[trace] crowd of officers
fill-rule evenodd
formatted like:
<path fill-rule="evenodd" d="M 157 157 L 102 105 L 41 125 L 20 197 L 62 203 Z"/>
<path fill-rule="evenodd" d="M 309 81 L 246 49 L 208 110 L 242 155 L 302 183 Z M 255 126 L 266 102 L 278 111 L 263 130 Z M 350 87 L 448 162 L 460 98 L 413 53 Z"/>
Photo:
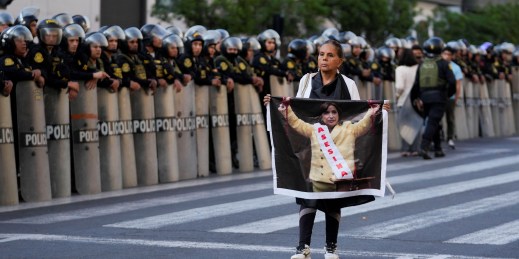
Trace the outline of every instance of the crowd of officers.
<path fill-rule="evenodd" d="M 48 19 L 39 19 L 35 13 L 23 12 L 15 19 L 8 12 L 0 12 L 1 49 L 0 60 L 0 92 L 5 96 L 14 95 L 17 82 L 32 80 L 40 87 L 66 89 L 72 102 L 81 90 L 78 81 L 85 81 L 88 89 L 99 87 L 115 92 L 125 87 L 133 91 L 143 88 L 153 92 L 159 87 L 171 85 L 178 92 L 193 79 L 196 85 L 226 86 L 228 93 L 232 93 L 235 84 L 252 84 L 262 101 L 264 95 L 271 93 L 271 76 L 276 76 L 290 82 L 298 82 L 304 74 L 318 71 L 317 58 L 319 45 L 329 39 L 338 40 L 342 45 L 345 56 L 341 71 L 344 75 L 377 85 L 384 81 L 395 81 L 394 73 L 402 52 L 405 48 L 416 50 L 418 60 L 423 53 L 420 44 L 413 36 L 402 39 L 394 37 L 387 39 L 382 47 L 374 48 L 368 44 L 364 38 L 349 31 L 341 32 L 333 28 L 325 30 L 322 34 L 305 39 L 294 39 L 289 42 L 287 56 L 281 61 L 279 57 L 282 37 L 275 31 L 268 29 L 252 37 L 233 37 L 224 29 L 209 30 L 197 24 L 184 32 L 173 26 L 164 28 L 156 24 L 146 24 L 140 28 L 132 27 L 124 29 L 117 25 L 105 26 L 94 32 L 90 31 L 88 18 L 81 15 L 71 16 L 65 12 Z M 463 39 L 446 43 L 459 54 L 453 59 L 461 68 L 466 78 L 476 82 L 495 79 L 511 80 L 511 65 L 517 65 L 519 56 L 513 44 L 505 43 L 494 46 L 489 42 L 477 47 Z M 231 139 L 236 139 L 233 135 L 233 96 L 228 98 Z M 364 96 L 365 99 L 382 98 L 384 96 Z M 13 105 L 13 121 L 16 115 L 16 109 Z M 234 157 L 233 163 L 236 168 L 238 162 Z"/>

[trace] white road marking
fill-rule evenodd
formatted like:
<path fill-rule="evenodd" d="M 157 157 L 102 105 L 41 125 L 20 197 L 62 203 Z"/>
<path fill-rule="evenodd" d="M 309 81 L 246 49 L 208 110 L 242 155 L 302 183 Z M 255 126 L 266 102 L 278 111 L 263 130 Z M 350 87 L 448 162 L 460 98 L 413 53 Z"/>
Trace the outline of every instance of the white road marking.
<path fill-rule="evenodd" d="M 269 182 L 251 184 L 208 191 L 202 191 L 175 196 L 175 195 L 158 198 L 141 200 L 137 201 L 119 203 L 114 205 L 98 206 L 90 208 L 81 209 L 58 213 L 51 213 L 32 217 L 18 218 L 0 222 L 4 223 L 41 224 L 47 224 L 94 217 L 114 214 L 165 205 L 171 205 L 184 202 L 223 196 L 238 193 L 244 193 L 251 192 L 273 188 L 273 184 L 270 180 Z"/>
<path fill-rule="evenodd" d="M 439 186 L 435 186 L 407 192 L 397 193 L 395 199 L 391 199 L 387 197 L 378 199 L 374 202 L 365 205 L 347 208 L 341 211 L 343 217 L 364 213 L 371 211 L 393 207 L 410 203 L 454 194 L 508 183 L 519 181 L 519 171 L 515 171 L 509 173 L 489 176 L 484 178 L 452 183 Z M 215 232 L 243 233 L 265 234 L 298 226 L 298 213 L 266 219 L 240 225 L 212 230 Z M 315 222 L 324 222 L 324 216 L 322 213 L 318 213 Z"/>
<path fill-rule="evenodd" d="M 481 244 L 502 245 L 511 243 L 519 240 L 519 220 L 515 220 L 510 222 L 499 225 L 495 227 L 489 228 L 465 235 L 448 240 L 446 243 L 469 244 Z"/>
<path fill-rule="evenodd" d="M 275 195 L 269 195 L 269 196 L 244 200 L 233 202 L 197 208 L 154 216 L 147 217 L 139 219 L 120 222 L 103 226 L 108 227 L 127 228 L 138 229 L 155 229 L 167 226 L 207 219 L 239 213 L 247 211 L 289 204 L 294 202 L 294 198 L 290 197 Z"/>
<path fill-rule="evenodd" d="M 473 201 L 459 204 L 443 208 L 398 218 L 351 230 L 345 235 L 351 237 L 386 238 L 413 231 L 422 229 L 443 223 L 457 220 L 515 205 L 519 204 L 519 200 L 511 197 L 519 197 L 519 191 L 508 193 Z M 482 243 L 485 243 L 483 237 Z"/>
<path fill-rule="evenodd" d="M 294 251 L 294 247 L 278 246 L 264 246 L 258 245 L 238 244 L 211 242 L 173 241 L 169 240 L 124 239 L 87 237 L 78 236 L 58 235 L 28 234 L 0 234 L 0 238 L 6 238 L 11 241 L 21 241 L 25 240 L 32 241 L 55 242 L 62 242 L 81 243 L 101 245 L 122 245 L 139 246 L 167 248 L 201 249 L 218 250 L 232 250 L 254 252 L 263 252 L 279 253 L 281 252 L 289 254 Z M 338 250 L 339 255 L 385 258 L 413 258 L 422 259 L 441 258 L 474 259 L 492 259 L 490 258 L 455 255 L 429 254 L 414 254 L 398 253 L 350 250 L 344 251 Z M 324 253 L 324 249 L 311 249 L 316 253 Z"/>

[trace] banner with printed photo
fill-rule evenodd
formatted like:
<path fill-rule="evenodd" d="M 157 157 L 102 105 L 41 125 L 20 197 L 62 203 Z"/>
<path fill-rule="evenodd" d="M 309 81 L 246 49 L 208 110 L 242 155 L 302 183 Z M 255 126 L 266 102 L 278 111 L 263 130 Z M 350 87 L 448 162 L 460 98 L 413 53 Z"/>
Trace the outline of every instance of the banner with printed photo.
<path fill-rule="evenodd" d="M 268 111 L 268 128 L 270 132 L 272 147 L 272 163 L 274 182 L 274 193 L 308 199 L 325 199 L 357 196 L 362 195 L 384 196 L 386 180 L 387 144 L 387 112 L 382 109 L 382 101 L 353 101 L 321 100 L 293 98 L 286 102 L 280 97 L 272 97 Z M 330 131 L 324 120 L 323 112 L 331 106 L 335 106 L 339 117 L 338 123 Z"/>

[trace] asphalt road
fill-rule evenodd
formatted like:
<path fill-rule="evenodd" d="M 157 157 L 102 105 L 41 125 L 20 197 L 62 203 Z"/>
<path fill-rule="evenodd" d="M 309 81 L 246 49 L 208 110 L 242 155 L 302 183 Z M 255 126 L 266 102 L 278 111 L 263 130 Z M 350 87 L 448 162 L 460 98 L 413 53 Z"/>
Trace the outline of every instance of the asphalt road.
<path fill-rule="evenodd" d="M 10 207 L 0 207 L 0 258 L 290 258 L 298 239 L 298 207 L 291 197 L 272 195 L 272 171 L 258 171 L 251 173 L 236 173 L 230 176 L 212 176 L 207 178 L 148 187 L 142 187 L 87 196 L 78 196 L 41 203 L 25 203 Z M 343 209 L 339 239 L 339 254 L 343 258 L 519 258 L 519 137 L 494 139 L 481 139 L 459 142 L 456 150 L 446 150 L 447 157 L 425 161 L 420 158 L 402 158 L 396 153 L 389 153 L 387 176 L 397 193 L 393 199 L 390 195 L 365 205 Z M 318 212 L 312 243 L 312 258 L 323 258 L 324 234 L 324 215 Z"/>

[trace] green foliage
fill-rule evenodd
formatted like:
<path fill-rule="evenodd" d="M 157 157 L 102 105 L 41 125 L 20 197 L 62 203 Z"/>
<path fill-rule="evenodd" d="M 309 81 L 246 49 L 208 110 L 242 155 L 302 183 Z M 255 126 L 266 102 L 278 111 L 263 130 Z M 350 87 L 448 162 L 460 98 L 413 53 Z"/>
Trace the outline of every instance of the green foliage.
<path fill-rule="evenodd" d="M 403 37 L 407 36 L 409 30 L 413 24 L 413 17 L 415 16 L 414 7 L 417 1 L 413 0 L 372 0 L 368 1 L 348 0 L 331 0 L 327 2 L 334 7 L 331 11 L 329 16 L 336 25 L 338 27 L 345 31 L 351 31 L 359 35 L 364 35 L 374 45 L 381 44 L 389 36 L 394 35 L 398 37 Z"/>
<path fill-rule="evenodd" d="M 347 0 L 274 0 L 267 1 L 255 0 L 215 0 L 211 1 L 205 0 L 158 0 L 152 9 L 152 14 L 162 20 L 167 21 L 183 18 L 189 26 L 197 24 L 203 25 L 209 28 L 225 28 L 233 35 L 242 34 L 254 35 L 268 28 L 272 28 L 273 15 L 280 14 L 284 19 L 284 36 L 293 37 L 306 37 L 312 34 L 320 34 L 323 29 L 323 23 L 327 18 L 339 29 L 343 31 L 350 30 L 359 35 L 364 35 L 372 43 L 381 44 L 390 34 L 402 37 L 406 36 L 413 23 L 415 0 L 371 0 L 367 1 Z"/>
<path fill-rule="evenodd" d="M 328 9 L 324 4 L 325 0 L 272 0 L 267 2 L 259 0 L 215 0 L 211 1 L 203 0 L 165 0 L 156 2 L 153 8 L 152 14 L 162 20 L 167 21 L 183 18 L 189 26 L 197 24 L 203 25 L 208 28 L 224 28 L 234 35 L 239 34 L 255 35 L 264 30 L 273 26 L 273 15 L 278 14 L 282 15 L 284 19 L 284 36 L 292 36 L 301 37 L 302 32 L 315 31 L 323 21 L 323 16 L 327 13 Z"/>
<path fill-rule="evenodd" d="M 450 40 L 464 38 L 472 43 L 477 44 L 487 41 L 498 43 L 505 41 L 517 43 L 519 40 L 519 4 L 517 2 L 501 5 L 490 5 L 471 12 L 467 12 L 462 14 L 449 12 L 448 10 L 442 9 L 437 10 L 436 14 L 443 19 L 434 21 L 434 30 L 436 35 L 441 37 L 445 40 Z"/>

